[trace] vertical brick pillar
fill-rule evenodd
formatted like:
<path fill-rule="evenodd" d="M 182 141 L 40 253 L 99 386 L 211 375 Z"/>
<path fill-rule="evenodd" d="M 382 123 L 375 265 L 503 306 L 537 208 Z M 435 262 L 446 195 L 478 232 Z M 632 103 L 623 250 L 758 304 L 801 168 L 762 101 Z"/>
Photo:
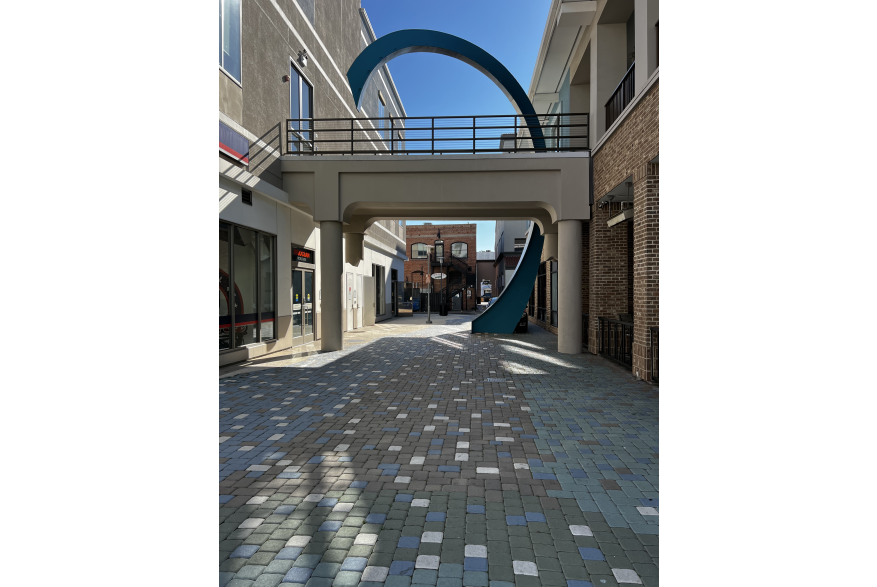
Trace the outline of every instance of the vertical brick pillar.
<path fill-rule="evenodd" d="M 650 327 L 659 325 L 659 190 L 658 163 L 647 163 L 634 172 L 634 331 L 633 354 L 633 371 L 646 381 L 651 381 Z"/>
<path fill-rule="evenodd" d="M 607 221 L 621 211 L 618 205 L 612 206 L 604 205 L 601 210 L 596 203 L 591 206 L 591 218 L 589 230 L 589 316 L 589 350 L 593 353 L 599 352 L 598 329 L 598 318 L 603 317 L 617 319 L 619 314 L 628 313 L 628 229 L 625 221 L 607 228 Z"/>

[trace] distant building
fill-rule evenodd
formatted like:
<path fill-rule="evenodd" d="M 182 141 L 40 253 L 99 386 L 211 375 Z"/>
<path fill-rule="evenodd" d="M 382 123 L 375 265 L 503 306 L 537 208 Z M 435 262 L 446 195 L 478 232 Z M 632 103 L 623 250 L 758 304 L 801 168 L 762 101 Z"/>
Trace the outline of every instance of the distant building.
<path fill-rule="evenodd" d="M 488 297 L 493 297 L 496 290 L 495 285 L 495 280 L 496 274 L 494 266 L 495 255 L 495 251 L 478 251 L 476 254 L 476 279 L 478 286 L 478 294 L 481 295 L 483 290 L 482 285 L 486 282 L 490 284 L 491 295 Z"/>
<path fill-rule="evenodd" d="M 494 285 L 494 296 L 498 296 L 513 276 L 526 242 L 526 236 L 528 225 L 527 220 L 507 221 L 498 220 L 495 226 L 495 256 L 493 262 L 495 272 Z"/>
<path fill-rule="evenodd" d="M 452 310 L 472 310 L 477 302 L 478 291 L 476 285 L 476 236 L 477 224 L 471 223 L 434 225 L 429 222 L 422 225 L 406 225 L 406 243 L 409 260 L 405 262 L 405 281 L 422 284 L 431 283 L 434 292 L 444 291 L 444 298 Z M 436 258 L 434 244 L 438 237 L 439 231 L 444 242 L 444 262 L 440 264 Z M 441 271 L 447 276 L 443 279 L 431 279 L 430 276 Z"/>

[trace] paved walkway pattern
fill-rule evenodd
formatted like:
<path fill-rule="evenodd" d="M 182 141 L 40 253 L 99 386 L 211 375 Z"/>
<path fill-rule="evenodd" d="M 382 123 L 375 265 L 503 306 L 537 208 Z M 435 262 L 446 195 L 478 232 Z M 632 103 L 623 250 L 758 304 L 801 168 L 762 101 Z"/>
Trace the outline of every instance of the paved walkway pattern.
<path fill-rule="evenodd" d="M 383 336 L 338 352 L 315 355 L 287 366 L 242 371 L 220 378 L 220 586 L 361 587 L 590 587 L 658 584 L 658 391 L 597 356 L 557 354 L 556 337 L 536 327 L 521 335 L 472 335 L 466 318 L 419 329 L 382 324 Z"/>

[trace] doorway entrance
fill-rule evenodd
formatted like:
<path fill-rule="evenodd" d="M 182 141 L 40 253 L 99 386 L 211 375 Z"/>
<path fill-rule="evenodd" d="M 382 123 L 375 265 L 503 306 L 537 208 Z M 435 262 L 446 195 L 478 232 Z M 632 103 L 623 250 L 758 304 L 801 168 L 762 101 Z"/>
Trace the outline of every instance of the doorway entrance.
<path fill-rule="evenodd" d="M 293 269 L 292 308 L 293 346 L 297 346 L 314 341 L 314 272 L 306 269 Z"/>

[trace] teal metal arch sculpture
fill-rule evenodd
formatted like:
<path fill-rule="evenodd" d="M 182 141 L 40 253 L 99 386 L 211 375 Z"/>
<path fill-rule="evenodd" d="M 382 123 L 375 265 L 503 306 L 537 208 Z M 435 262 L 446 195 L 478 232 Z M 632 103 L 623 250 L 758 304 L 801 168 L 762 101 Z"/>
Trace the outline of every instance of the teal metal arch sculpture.
<path fill-rule="evenodd" d="M 512 74 L 494 57 L 479 47 L 466 40 L 443 32 L 419 29 L 408 29 L 393 32 L 379 38 L 360 53 L 348 70 L 347 75 L 357 109 L 361 109 L 362 94 L 372 76 L 385 64 L 399 55 L 417 52 L 432 52 L 455 58 L 464 62 L 477 69 L 493 81 L 516 107 L 530 128 L 534 146 L 538 150 L 545 150 L 544 136 L 534 108 L 527 94 Z"/>
<path fill-rule="evenodd" d="M 519 263 L 511 279 L 496 301 L 482 314 L 472 321 L 471 332 L 476 333 L 496 333 L 507 334 L 512 333 L 525 310 L 529 298 L 532 292 L 537 275 L 545 237 L 541 233 L 538 224 L 534 222 Z"/>

